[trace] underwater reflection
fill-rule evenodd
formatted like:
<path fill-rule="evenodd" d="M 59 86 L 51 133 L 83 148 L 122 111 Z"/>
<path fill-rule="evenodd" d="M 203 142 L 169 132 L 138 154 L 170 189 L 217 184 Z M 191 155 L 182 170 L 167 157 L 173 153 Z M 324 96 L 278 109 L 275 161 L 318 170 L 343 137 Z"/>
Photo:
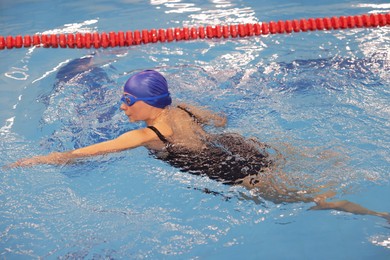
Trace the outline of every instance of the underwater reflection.
<path fill-rule="evenodd" d="M 44 145 L 60 150 L 83 146 L 88 143 L 102 141 L 110 138 L 110 134 L 114 132 L 113 128 L 111 124 L 113 117 L 119 112 L 119 108 L 116 104 L 119 93 L 114 81 L 110 77 L 105 69 L 96 64 L 92 55 L 80 58 L 74 59 L 59 69 L 56 75 L 55 82 L 50 92 L 44 94 L 38 97 L 39 101 L 45 105 L 45 109 L 41 121 L 42 130 L 49 133 L 49 137 L 44 140 Z"/>

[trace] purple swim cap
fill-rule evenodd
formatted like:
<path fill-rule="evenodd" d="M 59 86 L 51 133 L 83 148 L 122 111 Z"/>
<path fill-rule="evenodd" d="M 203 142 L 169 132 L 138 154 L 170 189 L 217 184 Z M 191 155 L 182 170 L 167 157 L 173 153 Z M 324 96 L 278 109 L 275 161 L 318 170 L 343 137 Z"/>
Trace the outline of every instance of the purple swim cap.
<path fill-rule="evenodd" d="M 152 70 L 145 70 L 134 75 L 130 77 L 127 81 L 124 86 L 124 92 L 128 93 L 137 98 L 150 98 L 157 97 L 156 99 L 142 101 L 154 107 L 159 108 L 164 108 L 172 103 L 172 99 L 169 95 L 168 86 L 167 82 L 163 75 L 156 71 Z M 166 94 L 168 95 L 158 98 L 157 96 L 161 96 Z"/>

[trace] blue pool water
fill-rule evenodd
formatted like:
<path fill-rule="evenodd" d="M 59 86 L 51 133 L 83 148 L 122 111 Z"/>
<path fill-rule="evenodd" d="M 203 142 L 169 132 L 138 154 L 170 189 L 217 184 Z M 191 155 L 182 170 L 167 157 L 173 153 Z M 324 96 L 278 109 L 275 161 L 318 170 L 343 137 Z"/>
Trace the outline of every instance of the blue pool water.
<path fill-rule="evenodd" d="M 287 160 L 279 167 L 300 184 L 319 185 L 332 182 L 338 194 L 335 198 L 351 200 L 374 210 L 390 212 L 390 151 L 390 27 L 292 34 L 233 39 L 220 39 L 145 45 L 110 49 L 17 49 L 0 51 L 0 165 L 5 165 L 21 158 L 57 151 L 63 151 L 113 138 L 140 125 L 129 124 L 119 109 L 120 87 L 133 72 L 149 68 L 159 69 L 169 81 L 173 97 L 177 100 L 200 105 L 225 113 L 229 121 L 225 131 L 234 132 L 266 142 L 281 151 Z M 184 173 L 150 157 L 146 149 L 138 148 L 130 151 L 88 159 L 66 166 L 38 166 L 24 169 L 0 170 L 0 259 L 146 259 L 390 259 L 390 226 L 383 219 L 331 211 L 307 211 L 313 205 L 304 203 L 278 204 L 250 199 L 251 193 L 239 187 L 228 187 L 217 182 Z M 295 1 L 140 1 L 38 1 L 20 0 L 0 3 L 0 35 L 128 30 L 200 25 L 338 16 L 390 11 L 390 5 L 384 1 L 365 3 L 344 0 L 319 3 L 305 0 Z M 205 188 L 215 191 L 217 195 L 200 192 Z"/>

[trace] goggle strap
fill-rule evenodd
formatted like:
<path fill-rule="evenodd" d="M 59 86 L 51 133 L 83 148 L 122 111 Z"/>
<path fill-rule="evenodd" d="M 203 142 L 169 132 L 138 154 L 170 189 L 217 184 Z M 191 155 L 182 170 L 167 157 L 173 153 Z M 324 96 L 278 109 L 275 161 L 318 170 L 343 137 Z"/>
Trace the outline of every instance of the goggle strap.
<path fill-rule="evenodd" d="M 138 98 L 126 93 L 122 96 L 121 100 L 127 104 L 129 106 L 133 105 L 135 102 L 139 101 L 143 101 L 154 100 L 165 97 L 170 95 L 169 91 L 168 93 L 163 94 L 158 96 L 148 97 L 142 98 Z M 130 101 L 130 103 L 129 104 L 126 99 L 127 97 Z"/>
<path fill-rule="evenodd" d="M 157 96 L 149 97 L 141 98 L 135 97 L 136 100 L 153 100 L 161 98 L 168 96 L 169 96 L 169 93 L 165 93 L 165 94 Z"/>

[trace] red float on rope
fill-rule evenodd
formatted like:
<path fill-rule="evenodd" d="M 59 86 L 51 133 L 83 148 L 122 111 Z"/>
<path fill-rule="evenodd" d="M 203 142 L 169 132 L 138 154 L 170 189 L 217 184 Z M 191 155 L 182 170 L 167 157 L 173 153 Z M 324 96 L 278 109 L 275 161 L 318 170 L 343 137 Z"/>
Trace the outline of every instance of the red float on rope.
<path fill-rule="evenodd" d="M 149 34 L 149 38 L 151 39 L 151 42 L 156 43 L 158 40 L 157 31 L 156 29 L 152 29 Z"/>
<path fill-rule="evenodd" d="M 129 46 L 133 44 L 133 33 L 131 31 L 127 31 L 126 34 L 125 42 L 126 46 Z"/>
<path fill-rule="evenodd" d="M 286 22 L 285 20 L 285 29 L 286 33 L 291 33 L 293 30 L 293 26 L 291 21 L 287 20 Z"/>
<path fill-rule="evenodd" d="M 48 48 L 51 47 L 50 37 L 47 36 L 49 35 L 42 35 L 41 38 L 41 43 L 44 48 Z"/>
<path fill-rule="evenodd" d="M 6 41 L 6 45 L 8 49 L 12 49 L 14 45 L 14 40 L 12 36 L 7 36 Z"/>
<path fill-rule="evenodd" d="M 197 39 L 198 37 L 198 33 L 197 28 L 193 27 L 190 29 L 190 38 L 193 39 Z"/>
<path fill-rule="evenodd" d="M 177 42 L 178 41 L 182 40 L 182 37 L 180 28 L 175 28 L 174 31 L 174 40 L 175 38 Z"/>
<path fill-rule="evenodd" d="M 157 36 L 158 41 L 163 42 L 167 41 L 166 40 L 166 33 L 164 29 L 159 29 L 158 34 L 158 38 Z"/>
<path fill-rule="evenodd" d="M 253 36 L 255 34 L 254 31 L 254 25 L 252 24 L 248 24 L 250 23 L 246 24 L 246 28 L 247 36 Z"/>
<path fill-rule="evenodd" d="M 390 13 L 384 14 L 367 14 L 351 16 L 299 19 L 274 22 L 275 21 L 251 24 L 221 25 L 192 27 L 160 29 L 143 30 L 139 30 L 123 32 L 95 33 L 89 33 L 39 35 L 11 36 L 0 36 L 0 50 L 35 46 L 47 48 L 76 48 L 97 48 L 120 47 L 150 43 L 200 39 L 209 38 L 231 38 L 274 34 L 306 32 L 307 31 L 341 29 L 385 26 L 390 25 Z"/>
<path fill-rule="evenodd" d="M 92 37 L 90 33 L 86 33 L 85 36 L 85 48 L 89 48 L 87 49 L 91 48 L 92 44 Z"/>
<path fill-rule="evenodd" d="M 254 32 L 256 36 L 262 35 L 261 34 L 261 25 L 259 23 L 255 23 L 257 24 L 254 24 Z"/>
<path fill-rule="evenodd" d="M 6 46 L 4 37 L 2 36 L 0 36 L 0 50 L 3 50 L 5 47 Z"/>
<path fill-rule="evenodd" d="M 308 29 L 311 31 L 313 31 L 317 29 L 316 26 L 315 20 L 313 18 L 309 18 L 307 22 L 308 22 Z"/>
<path fill-rule="evenodd" d="M 135 30 L 133 36 L 134 34 L 133 43 L 133 44 L 138 45 L 141 43 L 141 36 L 139 31 L 137 30 Z"/>
<path fill-rule="evenodd" d="M 239 24 L 238 27 L 238 35 L 241 37 L 245 37 L 246 35 L 246 33 L 245 28 L 243 24 Z"/>
<path fill-rule="evenodd" d="M 21 48 L 23 44 L 23 40 L 21 35 L 19 35 L 15 37 L 15 47 L 17 48 Z"/>
<path fill-rule="evenodd" d="M 76 44 L 77 48 L 84 48 L 85 44 L 84 37 L 82 34 L 78 33 L 76 33 Z"/>
<path fill-rule="evenodd" d="M 62 48 L 66 48 L 66 36 L 64 34 L 60 34 L 59 37 L 59 46 Z"/>
<path fill-rule="evenodd" d="M 75 46 L 74 39 L 74 35 L 72 34 L 68 34 L 67 37 L 67 44 L 69 48 L 74 48 Z"/>
<path fill-rule="evenodd" d="M 100 40 L 100 35 L 99 33 L 95 33 L 93 34 L 93 38 L 92 40 L 94 48 L 99 48 L 101 47 Z"/>
<path fill-rule="evenodd" d="M 33 38 L 33 45 L 39 47 L 41 43 L 40 38 L 38 35 L 34 35 Z"/>
<path fill-rule="evenodd" d="M 324 20 L 320 18 L 319 18 L 315 19 L 315 21 L 317 30 L 324 30 L 325 26 L 324 25 Z"/>
<path fill-rule="evenodd" d="M 222 28 L 222 34 L 224 38 L 228 38 L 229 36 L 229 27 L 227 25 L 223 25 Z"/>
<path fill-rule="evenodd" d="M 300 22 L 299 26 L 300 26 L 301 31 L 306 32 L 308 29 L 308 23 L 306 19 L 301 19 Z"/>
<path fill-rule="evenodd" d="M 53 35 L 55 34 L 51 35 L 50 40 L 52 49 L 53 48 L 58 48 L 58 39 L 57 35 Z"/>
<path fill-rule="evenodd" d="M 231 37 L 236 38 L 238 34 L 237 30 L 237 26 L 235 25 L 230 25 L 230 33 Z"/>
<path fill-rule="evenodd" d="M 202 26 L 201 25 L 198 29 L 199 38 L 204 39 L 206 34 L 205 33 L 204 27 Z"/>
<path fill-rule="evenodd" d="M 28 48 L 26 47 L 31 47 L 31 36 L 27 35 L 25 36 L 24 37 L 24 42 L 23 40 L 24 44 L 24 47 Z M 1 50 L 1 45 L 0 48 Z"/>
<path fill-rule="evenodd" d="M 114 32 L 110 32 L 109 35 L 109 46 L 112 47 L 116 47 L 117 45 L 116 33 Z"/>
<path fill-rule="evenodd" d="M 170 28 L 166 30 L 166 34 L 167 40 L 168 42 L 172 42 L 174 38 L 173 34 L 173 30 Z"/>
<path fill-rule="evenodd" d="M 292 21 L 292 25 L 294 33 L 295 32 L 300 32 L 300 23 L 299 21 L 295 19 L 295 20 Z"/>

